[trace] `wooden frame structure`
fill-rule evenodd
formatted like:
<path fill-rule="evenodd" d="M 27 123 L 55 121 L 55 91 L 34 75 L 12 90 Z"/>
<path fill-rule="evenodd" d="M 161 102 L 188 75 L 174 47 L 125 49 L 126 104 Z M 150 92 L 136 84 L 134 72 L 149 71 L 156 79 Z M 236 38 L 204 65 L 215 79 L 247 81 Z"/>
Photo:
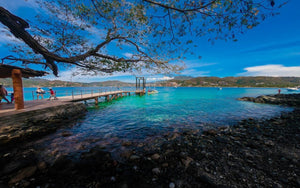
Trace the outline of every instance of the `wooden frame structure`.
<path fill-rule="evenodd" d="M 145 94 L 146 92 L 146 79 L 143 77 L 136 77 L 136 94 L 140 95 L 140 96 Z"/>
<path fill-rule="evenodd" d="M 17 110 L 24 109 L 24 98 L 22 81 L 22 77 L 27 78 L 44 76 L 49 73 L 42 71 L 37 71 L 27 68 L 22 68 L 14 66 L 2 64 L 0 64 L 0 78 L 7 78 L 12 77 L 14 95 L 15 101 L 15 109 Z"/>

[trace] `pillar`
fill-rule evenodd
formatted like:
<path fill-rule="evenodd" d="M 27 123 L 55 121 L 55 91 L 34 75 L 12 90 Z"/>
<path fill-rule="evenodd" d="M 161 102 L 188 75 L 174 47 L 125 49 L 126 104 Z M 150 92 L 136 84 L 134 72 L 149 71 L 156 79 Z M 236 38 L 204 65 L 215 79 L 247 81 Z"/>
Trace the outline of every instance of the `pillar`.
<path fill-rule="evenodd" d="M 96 97 L 95 100 L 95 104 L 97 107 L 98 103 L 98 97 Z"/>
<path fill-rule="evenodd" d="M 109 101 L 110 99 L 109 95 L 106 96 L 106 101 Z"/>
<path fill-rule="evenodd" d="M 15 110 L 24 109 L 24 98 L 22 82 L 22 75 L 21 70 L 17 69 L 13 69 L 12 72 L 12 76 L 13 86 L 15 102 Z"/>

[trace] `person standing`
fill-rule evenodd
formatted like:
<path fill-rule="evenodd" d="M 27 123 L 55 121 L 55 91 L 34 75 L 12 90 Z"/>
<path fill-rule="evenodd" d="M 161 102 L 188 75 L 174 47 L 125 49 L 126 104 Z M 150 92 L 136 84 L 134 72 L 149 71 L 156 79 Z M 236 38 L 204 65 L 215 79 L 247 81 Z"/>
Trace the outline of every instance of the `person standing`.
<path fill-rule="evenodd" d="M 6 97 L 8 94 L 7 90 L 5 89 L 3 85 L 0 85 L 0 98 L 6 100 L 8 104 L 9 103 L 10 103 L 8 99 Z"/>
<path fill-rule="evenodd" d="M 278 92 L 279 95 L 281 93 L 281 89 L 279 87 Z"/>
<path fill-rule="evenodd" d="M 49 90 L 50 94 L 50 96 L 48 100 L 52 99 L 50 98 L 53 97 L 55 101 L 56 100 L 58 99 L 55 94 L 55 93 L 52 88 L 49 88 L 50 92 Z"/>
<path fill-rule="evenodd" d="M 36 91 L 37 95 L 37 99 L 38 101 L 40 95 L 42 100 L 43 98 L 44 100 L 44 96 L 43 96 L 45 93 L 45 91 L 39 87 L 38 87 Z"/>
<path fill-rule="evenodd" d="M 11 103 L 13 103 L 15 99 L 14 98 L 14 93 L 11 93 Z"/>

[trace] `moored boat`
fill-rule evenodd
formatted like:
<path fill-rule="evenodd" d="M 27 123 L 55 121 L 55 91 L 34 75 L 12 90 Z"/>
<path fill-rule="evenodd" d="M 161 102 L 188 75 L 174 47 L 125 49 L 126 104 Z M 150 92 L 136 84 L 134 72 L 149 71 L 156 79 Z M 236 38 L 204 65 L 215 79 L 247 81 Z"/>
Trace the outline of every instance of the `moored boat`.
<path fill-rule="evenodd" d="M 158 91 L 154 89 L 155 90 L 148 90 L 148 94 L 153 94 L 158 93 Z"/>
<path fill-rule="evenodd" d="M 295 87 L 291 88 L 287 88 L 287 91 L 298 91 L 300 89 L 298 87 Z"/>

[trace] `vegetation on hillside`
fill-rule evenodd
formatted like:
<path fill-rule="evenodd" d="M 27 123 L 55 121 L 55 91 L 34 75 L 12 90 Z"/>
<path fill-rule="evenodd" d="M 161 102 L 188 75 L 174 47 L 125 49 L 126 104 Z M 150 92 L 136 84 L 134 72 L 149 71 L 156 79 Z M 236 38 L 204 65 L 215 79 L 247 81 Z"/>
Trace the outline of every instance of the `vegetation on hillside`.
<path fill-rule="evenodd" d="M 50 80 L 34 78 L 35 79 L 23 79 L 23 87 L 97 87 L 101 86 L 105 87 L 110 86 L 118 87 L 129 86 L 135 86 L 135 84 L 131 83 L 127 83 L 119 81 L 112 81 L 96 82 L 86 83 L 78 82 L 74 82 L 55 80 Z M 7 87 L 12 87 L 12 80 L 8 78 L 6 79 L 0 79 L 0 83 L 1 83 Z"/>
<path fill-rule="evenodd" d="M 262 76 L 258 77 L 227 77 L 223 78 L 215 77 L 198 77 L 187 80 L 179 80 L 175 79 L 161 85 L 170 85 L 170 83 L 174 83 L 172 85 L 178 84 L 175 86 L 194 87 L 289 87 L 300 86 L 300 77 L 265 77 Z"/>
<path fill-rule="evenodd" d="M 195 78 L 183 76 L 173 78 L 175 79 L 167 81 L 152 82 L 148 82 L 148 85 L 154 86 L 181 87 L 282 87 L 291 87 L 300 86 L 300 77 L 227 77 L 223 78 L 215 77 L 197 77 Z M 105 87 L 110 86 L 120 87 L 125 86 L 129 86 L 134 87 L 136 83 L 129 83 L 118 81 L 90 82 L 92 83 L 73 82 L 56 80 L 51 81 L 45 79 L 36 78 L 32 79 L 23 79 L 23 86 L 26 87 L 80 87 L 97 87 L 101 86 Z M 0 83 L 4 84 L 7 87 L 12 87 L 12 82 L 10 78 L 5 79 L 0 79 Z"/>

